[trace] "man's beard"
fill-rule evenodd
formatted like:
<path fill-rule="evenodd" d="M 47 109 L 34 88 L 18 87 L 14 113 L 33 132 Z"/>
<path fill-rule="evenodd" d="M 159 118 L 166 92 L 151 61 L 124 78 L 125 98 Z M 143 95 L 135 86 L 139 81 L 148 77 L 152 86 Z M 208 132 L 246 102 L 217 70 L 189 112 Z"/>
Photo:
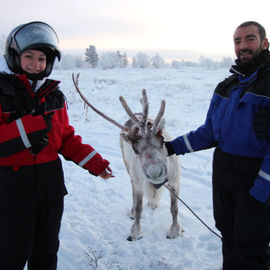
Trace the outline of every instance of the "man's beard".
<path fill-rule="evenodd" d="M 247 49 L 243 49 L 239 51 L 238 56 L 239 61 L 244 64 L 245 63 L 247 63 L 252 60 L 261 53 L 262 49 L 261 46 L 254 52 L 252 50 L 245 48 Z M 244 54 L 246 54 L 247 52 L 248 56 L 246 57 L 241 57 L 242 52 Z"/>
<path fill-rule="evenodd" d="M 270 59 L 269 56 L 269 51 L 268 49 L 264 50 L 258 49 L 254 54 L 253 52 L 253 57 L 246 62 L 241 62 L 239 58 L 238 57 L 235 61 L 236 65 L 233 65 L 231 70 L 232 72 L 237 71 L 237 72 L 245 75 L 246 76 L 252 73 L 253 72 L 260 66 L 268 60 L 268 63 Z"/>

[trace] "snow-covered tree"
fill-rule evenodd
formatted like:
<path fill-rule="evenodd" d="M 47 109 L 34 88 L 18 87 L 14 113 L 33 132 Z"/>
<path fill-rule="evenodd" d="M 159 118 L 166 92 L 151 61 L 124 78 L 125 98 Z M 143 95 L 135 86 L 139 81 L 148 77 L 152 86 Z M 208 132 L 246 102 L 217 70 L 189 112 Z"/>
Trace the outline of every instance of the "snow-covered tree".
<path fill-rule="evenodd" d="M 111 69 L 117 67 L 118 63 L 118 59 L 116 55 L 116 53 L 112 52 L 103 52 L 99 60 L 99 64 L 101 68 L 106 69 Z"/>
<path fill-rule="evenodd" d="M 126 54 L 121 55 L 119 51 L 115 51 L 117 52 L 106 52 L 101 55 L 99 62 L 100 67 L 101 67 L 104 69 L 110 69 L 118 67 L 122 68 L 127 66 L 128 61 L 126 55 Z"/>
<path fill-rule="evenodd" d="M 128 60 L 125 52 L 122 56 L 121 54 L 121 67 L 126 67 L 128 64 Z"/>
<path fill-rule="evenodd" d="M 166 64 L 163 58 L 157 53 L 158 54 L 156 54 L 152 57 L 150 61 L 153 67 L 156 68 L 163 68 L 167 65 Z"/>
<path fill-rule="evenodd" d="M 150 63 L 149 56 L 146 54 L 142 52 L 140 52 L 136 54 L 133 58 L 133 59 L 132 63 L 133 67 L 138 68 L 146 68 L 148 67 Z"/>
<path fill-rule="evenodd" d="M 205 68 L 208 69 L 216 69 L 217 67 L 217 63 L 211 59 L 209 58 L 207 58 L 203 56 L 201 56 L 199 60 L 199 64 L 200 66 Z"/>
<path fill-rule="evenodd" d="M 234 60 L 232 58 L 228 57 L 223 57 L 222 61 L 220 63 L 220 67 L 223 68 L 229 68 L 232 64 L 233 66 Z"/>
<path fill-rule="evenodd" d="M 118 63 L 118 65 L 117 66 L 122 68 L 127 66 L 128 62 L 128 60 L 125 52 L 122 56 L 122 53 L 121 55 L 119 51 L 116 52 L 116 56 Z"/>
<path fill-rule="evenodd" d="M 182 65 L 183 67 L 183 60 L 182 62 L 175 60 L 174 59 L 171 63 L 171 68 L 177 69 L 181 68 Z"/>
<path fill-rule="evenodd" d="M 75 66 L 77 68 L 85 68 L 87 67 L 87 63 L 85 62 L 82 56 L 78 55 L 77 54 L 74 58 Z"/>
<path fill-rule="evenodd" d="M 99 58 L 98 59 L 98 54 L 97 54 L 95 46 L 91 45 L 90 45 L 88 49 L 87 47 L 85 53 L 84 57 L 85 55 L 85 60 L 89 65 L 89 66 L 93 68 L 97 67 Z"/>

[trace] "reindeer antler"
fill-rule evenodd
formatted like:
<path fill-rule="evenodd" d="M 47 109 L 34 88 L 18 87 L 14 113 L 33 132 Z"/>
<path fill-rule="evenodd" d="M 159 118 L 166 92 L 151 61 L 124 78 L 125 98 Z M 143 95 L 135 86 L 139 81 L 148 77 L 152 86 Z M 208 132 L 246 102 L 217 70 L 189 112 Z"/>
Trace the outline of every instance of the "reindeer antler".
<path fill-rule="evenodd" d="M 160 123 L 161 119 L 164 114 L 165 108 L 166 103 L 164 99 L 163 101 L 162 99 L 160 109 L 154 121 L 153 120 L 152 132 L 155 134 L 157 131 L 157 129 Z"/>
<path fill-rule="evenodd" d="M 142 91 L 142 97 L 141 101 L 142 107 L 142 115 L 141 120 L 138 119 L 127 104 L 125 100 L 122 96 L 119 98 L 122 105 L 125 110 L 130 117 L 134 122 L 136 125 L 140 130 L 142 135 L 144 136 L 146 131 L 145 127 L 148 115 L 149 109 L 149 105 L 147 96 L 146 91 L 144 88 Z M 165 104 L 166 106 L 165 100 L 163 100 L 162 99 L 160 108 L 158 113 L 152 125 L 151 132 L 156 133 L 162 117 L 164 114 L 165 108 Z"/>
<path fill-rule="evenodd" d="M 146 131 L 146 125 L 149 109 L 149 105 L 147 96 L 146 91 L 144 88 L 142 91 L 142 97 L 141 101 L 142 107 L 142 115 L 140 120 L 137 118 L 128 105 L 124 97 L 120 96 L 119 99 L 123 107 L 128 115 L 133 121 L 137 127 L 140 131 L 142 136 L 145 136 L 146 132 L 149 132 L 148 128 Z M 83 100 L 87 106 L 88 106 L 98 114 L 122 130 L 128 132 L 128 136 L 133 134 L 136 131 L 131 129 L 120 124 L 97 109 L 91 104 L 81 92 L 78 85 L 80 72 L 78 73 L 75 78 L 73 73 L 72 76 L 73 82 L 76 89 L 80 96 Z M 160 122 L 165 110 L 165 102 L 163 99 L 161 103 L 160 109 L 153 123 L 152 127 L 150 131 L 155 134 L 156 134 L 158 126 L 159 126 Z"/>
<path fill-rule="evenodd" d="M 75 87 L 80 96 L 87 105 L 98 114 L 122 130 L 127 132 L 130 130 L 126 127 L 125 127 L 117 122 L 111 118 L 104 114 L 93 106 L 84 96 L 81 92 L 79 88 L 78 83 L 80 73 L 76 74 L 76 80 L 73 73 L 72 74 L 72 79 Z"/>
<path fill-rule="evenodd" d="M 120 95 L 119 99 L 122 105 L 129 117 L 133 120 L 135 124 L 139 129 L 141 131 L 141 135 L 144 136 L 145 134 L 145 122 L 143 125 L 142 121 L 139 120 L 136 116 L 131 110 L 124 98 L 121 96 Z"/>
<path fill-rule="evenodd" d="M 142 127 L 146 127 L 145 126 L 147 119 L 149 110 L 149 106 L 148 99 L 146 94 L 146 90 L 144 88 L 142 91 L 142 97 L 141 102 L 143 110 L 142 113 L 142 118 L 141 123 Z"/>

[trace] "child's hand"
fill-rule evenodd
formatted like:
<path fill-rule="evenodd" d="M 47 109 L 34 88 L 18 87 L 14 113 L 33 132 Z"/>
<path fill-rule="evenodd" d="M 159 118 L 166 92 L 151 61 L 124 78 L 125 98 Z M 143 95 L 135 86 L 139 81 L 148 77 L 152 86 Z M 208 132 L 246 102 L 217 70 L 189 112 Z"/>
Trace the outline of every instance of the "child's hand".
<path fill-rule="evenodd" d="M 112 171 L 110 167 L 109 166 L 99 175 L 102 179 L 106 180 L 110 178 L 113 178 L 114 176 L 112 173 Z"/>

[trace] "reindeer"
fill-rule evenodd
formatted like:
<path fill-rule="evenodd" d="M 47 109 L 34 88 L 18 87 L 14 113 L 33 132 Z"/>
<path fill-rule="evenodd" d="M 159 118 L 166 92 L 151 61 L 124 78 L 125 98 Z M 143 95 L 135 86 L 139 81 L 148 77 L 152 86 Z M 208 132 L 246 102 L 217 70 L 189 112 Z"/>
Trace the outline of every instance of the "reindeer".
<path fill-rule="evenodd" d="M 165 101 L 162 100 L 159 111 L 155 119 L 151 120 L 148 116 L 149 106 L 146 91 L 142 89 L 142 97 L 141 101 L 142 107 L 142 113 L 133 113 L 122 96 L 119 97 L 121 104 L 130 118 L 123 126 L 98 110 L 91 104 L 87 100 L 82 94 L 78 86 L 78 80 L 79 74 L 77 74 L 76 79 L 73 77 L 73 81 L 76 89 L 86 104 L 103 117 L 121 129 L 120 138 L 120 144 L 122 155 L 126 169 L 130 177 L 132 186 L 133 205 L 129 215 L 134 221 L 130 233 L 127 240 L 131 241 L 141 239 L 143 235 L 140 222 L 142 211 L 143 199 L 144 193 L 148 200 L 148 206 L 154 210 L 158 207 L 164 185 L 167 182 L 170 192 L 171 204 L 172 224 L 167 234 L 167 238 L 173 239 L 181 235 L 183 231 L 178 222 L 178 211 L 177 198 L 174 194 L 178 195 L 180 186 L 180 163 L 178 158 L 174 155 L 168 157 L 164 144 L 164 140 L 170 140 L 169 135 L 165 129 L 165 121 L 162 117 L 165 110 Z"/>

